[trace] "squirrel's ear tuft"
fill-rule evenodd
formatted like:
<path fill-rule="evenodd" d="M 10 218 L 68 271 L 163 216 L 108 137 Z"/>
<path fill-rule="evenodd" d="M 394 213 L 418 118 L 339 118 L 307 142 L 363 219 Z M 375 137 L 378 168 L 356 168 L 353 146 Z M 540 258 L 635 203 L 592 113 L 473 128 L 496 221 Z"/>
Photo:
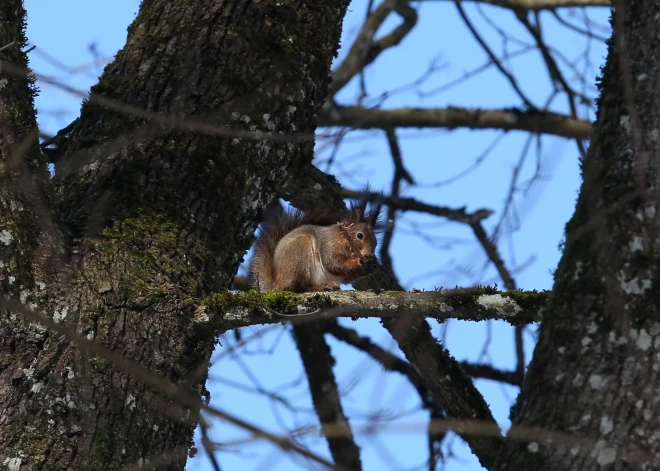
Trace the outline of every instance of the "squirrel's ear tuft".
<path fill-rule="evenodd" d="M 383 217 L 383 196 L 382 192 L 372 196 L 371 203 L 365 216 L 365 221 L 373 227 L 375 232 L 381 232 L 389 227 L 390 223 L 386 221 Z"/>
<path fill-rule="evenodd" d="M 367 184 L 361 191 L 357 199 L 352 201 L 350 205 L 349 214 L 348 218 L 349 222 L 359 222 L 366 223 L 372 226 L 377 233 L 387 228 L 387 223 L 382 220 L 383 198 L 382 192 L 378 193 L 371 192 L 370 185 Z"/>

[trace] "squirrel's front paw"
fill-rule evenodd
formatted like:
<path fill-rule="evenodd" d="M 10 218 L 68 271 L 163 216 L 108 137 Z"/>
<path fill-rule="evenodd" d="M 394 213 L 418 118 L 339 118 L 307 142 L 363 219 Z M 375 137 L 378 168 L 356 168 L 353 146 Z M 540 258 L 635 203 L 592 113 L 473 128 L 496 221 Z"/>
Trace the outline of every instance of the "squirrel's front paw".
<path fill-rule="evenodd" d="M 374 256 L 370 256 L 365 258 L 362 262 L 362 266 L 363 266 L 367 274 L 372 273 L 376 268 L 378 264 L 378 259 Z"/>

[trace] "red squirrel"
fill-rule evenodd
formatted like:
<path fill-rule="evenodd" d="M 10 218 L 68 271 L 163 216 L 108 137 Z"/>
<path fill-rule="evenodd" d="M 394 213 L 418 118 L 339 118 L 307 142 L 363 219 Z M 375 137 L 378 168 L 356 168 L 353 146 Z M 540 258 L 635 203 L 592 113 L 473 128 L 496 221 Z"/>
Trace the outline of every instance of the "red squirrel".
<path fill-rule="evenodd" d="M 258 290 L 283 290 L 299 292 L 331 291 L 340 289 L 339 284 L 350 283 L 370 273 L 377 262 L 374 252 L 377 244 L 376 233 L 383 228 L 378 219 L 380 212 L 380 204 L 367 208 L 367 200 L 361 200 L 342 211 L 281 211 L 269 221 L 265 222 L 255 244 L 255 252 L 251 262 L 250 271 Z"/>

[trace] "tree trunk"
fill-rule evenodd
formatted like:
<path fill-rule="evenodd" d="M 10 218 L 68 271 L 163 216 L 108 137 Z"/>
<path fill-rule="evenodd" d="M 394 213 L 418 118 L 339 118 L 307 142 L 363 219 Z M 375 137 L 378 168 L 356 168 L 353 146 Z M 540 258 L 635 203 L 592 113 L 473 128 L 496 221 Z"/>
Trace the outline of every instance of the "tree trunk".
<path fill-rule="evenodd" d="M 180 407 L 163 392 L 144 386 L 137 375 L 92 355 L 70 340 L 78 334 L 204 397 L 206 366 L 218 335 L 230 325 L 195 309 L 211 292 L 228 288 L 264 209 L 279 185 L 288 181 L 302 164 L 311 162 L 316 117 L 324 98 L 347 1 L 224 1 L 144 0 L 128 35 L 127 44 L 105 70 L 73 127 L 60 137 L 55 182 L 46 180 L 46 164 L 37 147 L 30 80 L 10 67 L 0 74 L 0 145 L 0 292 L 65 328 L 62 336 L 24 319 L 21 310 L 0 304 L 0 462 L 13 469 L 119 469 L 128 464 L 167 463 L 162 469 L 183 469 L 199 411 Z M 22 1 L 0 3 L 1 46 L 17 39 L 24 46 Z M 26 56 L 15 46 L 0 53 L 3 61 L 26 66 Z M 254 140 L 254 133 L 265 135 L 267 140 Z M 280 139 L 289 133 L 299 137 L 293 140 Z"/>
<path fill-rule="evenodd" d="M 660 228 L 658 217 L 660 161 L 657 148 L 660 96 L 657 78 L 657 53 L 660 49 L 660 3 L 648 0 L 614 1 L 617 10 L 613 18 L 614 32 L 602 78 L 597 120 L 590 149 L 583 163 L 583 182 L 575 214 L 567 226 L 564 254 L 555 275 L 555 286 L 540 329 L 539 341 L 520 396 L 512 414 L 514 424 L 497 469 L 526 470 L 656 469 L 660 452 L 660 437 L 658 433 L 660 393 L 660 299 L 657 242 Z M 520 426 L 548 431 L 539 435 Z"/>

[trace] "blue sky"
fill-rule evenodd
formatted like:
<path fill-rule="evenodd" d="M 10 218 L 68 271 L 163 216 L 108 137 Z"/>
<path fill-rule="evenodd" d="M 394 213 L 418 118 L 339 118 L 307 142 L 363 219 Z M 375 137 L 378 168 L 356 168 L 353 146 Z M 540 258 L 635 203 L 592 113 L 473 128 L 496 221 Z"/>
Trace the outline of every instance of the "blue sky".
<path fill-rule="evenodd" d="M 460 130 L 398 130 L 405 164 L 419 186 L 405 189 L 403 193 L 437 205 L 474 210 L 486 207 L 496 211 L 485 223 L 491 231 L 501 215 L 511 176 L 521 155 L 527 134 L 513 131 L 503 136 L 491 154 L 474 172 L 452 184 L 437 187 L 433 184 L 453 176 L 468 168 L 500 134 L 495 131 Z M 516 218 L 508 218 L 514 230 L 500 240 L 504 256 L 509 267 L 524 266 L 514 277 L 522 289 L 550 289 L 565 224 L 573 210 L 579 187 L 578 152 L 573 141 L 544 135 L 539 146 L 534 142 L 522 168 L 523 183 L 540 167 L 542 177 L 516 198 Z M 30 53 L 31 64 L 37 73 L 55 76 L 84 91 L 97 80 L 105 62 L 125 43 L 126 28 L 135 17 L 139 1 L 85 2 L 78 0 L 57 3 L 27 0 L 29 41 L 38 48 Z M 309 423 L 313 416 L 297 352 L 286 331 L 271 329 L 238 358 L 226 355 L 210 370 L 212 403 L 275 433 Z M 394 374 L 386 374 L 365 356 L 330 338 L 331 348 L 337 359 L 336 376 L 345 395 L 344 408 L 356 426 L 368 424 L 377 412 L 393 431 L 359 437 L 365 469 L 410 469 L 423 463 L 427 455 L 424 431 L 427 414 L 419 409 L 419 403 L 412 388 Z M 419 88 L 428 92 L 483 64 L 487 58 L 463 24 L 452 2 L 418 2 L 420 22 L 399 47 L 387 51 L 364 73 L 371 99 L 419 78 L 434 57 L 442 67 Z M 452 287 L 499 281 L 492 267 L 482 271 L 484 256 L 465 227 L 422 215 L 403 214 L 391 250 L 397 275 L 407 288 Z M 456 321 L 440 326 L 432 321 L 433 330 L 458 360 L 484 360 L 506 369 L 514 367 L 513 329 L 500 323 L 469 324 Z M 522 106 L 506 81 L 493 69 L 443 93 L 422 97 L 413 90 L 386 99 L 384 108 L 457 106 L 491 108 Z M 348 188 L 356 188 L 368 179 L 374 189 L 387 189 L 393 170 L 382 131 L 354 133 L 341 147 L 333 171 Z M 241 449 L 224 451 L 218 455 L 224 469 L 259 469 L 278 470 L 307 469 L 312 465 L 280 453 L 269 445 L 257 443 Z M 80 100 L 42 83 L 37 103 L 41 132 L 54 133 L 78 115 Z M 538 107 L 544 105 L 552 87 L 538 53 L 526 53 L 506 62 L 523 88 Z M 541 13 L 545 38 L 570 61 L 580 59 L 586 40 L 561 26 L 547 13 Z M 518 389 L 483 380 L 476 381 L 500 424 L 507 426 L 509 406 L 516 396 Z M 465 9 L 479 31 L 499 54 L 505 46 L 511 53 L 522 47 L 513 41 L 506 42 L 480 14 L 476 5 L 465 3 Z M 529 38 L 510 11 L 482 5 L 485 16 L 501 30 L 527 43 Z M 394 342 L 375 319 L 343 322 L 398 353 Z M 452 451 L 458 457 L 450 460 L 447 471 L 464 471 L 482 469 L 460 440 L 452 440 Z M 350 45 L 364 17 L 367 1 L 353 1 L 344 25 L 343 44 Z M 592 42 L 587 69 L 590 87 L 607 51 L 601 43 Z M 229 442 L 246 435 L 224 424 L 214 423 L 211 435 L 219 441 Z M 286 397 L 297 412 L 251 391 L 255 389 L 273 390 Z M 322 455 L 329 456 L 324 440 L 316 436 L 303 442 Z M 351 104 L 357 92 L 356 80 L 338 95 L 339 101 Z M 591 19 L 607 26 L 608 11 L 604 8 L 588 12 Z M 211 469 L 202 452 L 187 467 L 192 470 Z M 567 112 L 566 100 L 562 94 L 551 103 L 552 111 Z M 236 340 L 228 334 L 216 353 L 223 354 Z M 525 335 L 528 360 L 533 350 L 533 331 Z M 422 240 L 414 234 L 415 227 L 422 227 L 430 240 Z M 327 158 L 328 150 L 319 142 L 318 162 Z M 398 20 L 390 19 L 383 26 L 381 33 L 389 31 Z M 260 332 L 260 328 L 242 329 L 244 337 Z M 49 56 L 71 68 L 63 70 Z M 396 430 L 397 424 L 406 424 L 407 430 Z M 411 423 L 417 426 L 417 432 L 409 432 Z"/>

